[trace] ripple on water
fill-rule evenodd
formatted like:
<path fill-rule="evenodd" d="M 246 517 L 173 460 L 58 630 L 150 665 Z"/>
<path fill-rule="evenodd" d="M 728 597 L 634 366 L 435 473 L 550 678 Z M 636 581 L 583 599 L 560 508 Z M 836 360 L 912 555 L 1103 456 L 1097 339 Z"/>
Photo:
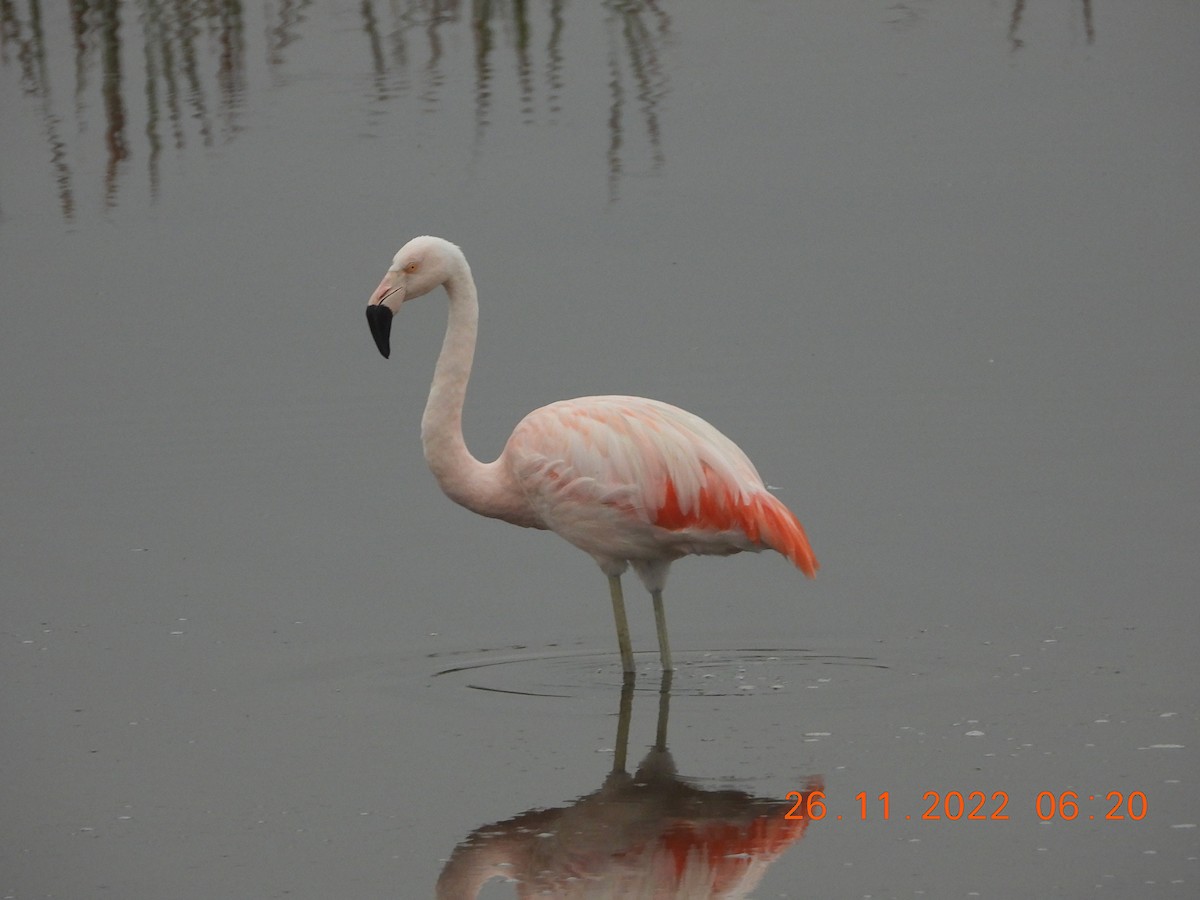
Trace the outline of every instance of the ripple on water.
<path fill-rule="evenodd" d="M 771 695 L 801 690 L 816 690 L 833 683 L 862 678 L 890 667 L 874 657 L 803 648 L 720 648 L 674 653 L 676 669 L 671 684 L 672 696 L 722 697 Z M 623 680 L 615 652 L 572 651 L 555 648 L 539 652 L 521 646 L 438 654 L 432 657 L 446 663 L 452 655 L 461 661 L 437 670 L 433 677 L 474 690 L 538 697 L 573 698 L 619 690 Z M 660 681 L 657 652 L 639 653 L 636 691 L 658 693 Z"/>

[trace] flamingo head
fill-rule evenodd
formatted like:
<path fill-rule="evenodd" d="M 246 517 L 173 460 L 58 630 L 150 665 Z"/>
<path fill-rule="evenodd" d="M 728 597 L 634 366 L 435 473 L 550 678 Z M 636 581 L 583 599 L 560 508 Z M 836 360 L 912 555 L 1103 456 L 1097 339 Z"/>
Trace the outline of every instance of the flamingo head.
<path fill-rule="evenodd" d="M 398 251 L 381 282 L 370 297 L 366 313 L 370 329 L 378 349 L 386 359 L 390 354 L 390 333 L 392 318 L 405 301 L 419 297 L 447 282 L 466 267 L 465 257 L 457 246 L 441 238 L 424 236 L 412 239 Z"/>

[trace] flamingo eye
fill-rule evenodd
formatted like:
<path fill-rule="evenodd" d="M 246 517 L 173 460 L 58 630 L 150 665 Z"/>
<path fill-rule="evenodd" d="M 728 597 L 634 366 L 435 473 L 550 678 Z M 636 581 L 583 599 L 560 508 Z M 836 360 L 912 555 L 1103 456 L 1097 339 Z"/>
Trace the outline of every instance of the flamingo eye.
<path fill-rule="evenodd" d="M 418 263 L 414 261 L 409 263 L 403 267 L 403 271 L 408 274 L 412 274 L 416 272 L 418 268 Z"/>

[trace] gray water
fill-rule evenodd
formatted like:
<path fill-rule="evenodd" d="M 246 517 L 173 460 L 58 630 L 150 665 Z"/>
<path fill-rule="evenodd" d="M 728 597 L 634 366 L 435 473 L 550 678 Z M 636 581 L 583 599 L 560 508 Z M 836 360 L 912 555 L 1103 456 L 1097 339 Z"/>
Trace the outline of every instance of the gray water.
<path fill-rule="evenodd" d="M 1199 8 L 1190 3 L 579 3 L 277 2 L 33 4 L 6 4 L 0 34 L 0 221 L 3 514 L 0 518 L 0 898 L 407 898 L 469 895 L 451 876 L 486 877 L 481 857 L 508 863 L 479 895 L 635 896 L 706 868 L 733 897 L 1194 897 L 1200 875 L 1196 579 L 1200 427 L 1200 193 Z M 733 437 L 807 526 L 823 570 L 810 584 L 775 554 L 680 561 L 665 594 L 678 671 L 661 694 L 650 604 L 626 579 L 640 678 L 623 693 L 605 581 L 590 559 L 557 538 L 474 517 L 441 496 L 420 455 L 419 420 L 446 313 L 437 296 L 404 307 L 386 363 L 373 348 L 362 310 L 396 248 L 420 232 L 462 244 L 481 288 L 481 337 L 465 425 L 475 455 L 492 459 L 524 412 L 555 399 L 600 392 L 648 395 L 692 409 Z M 790 792 L 824 792 L 824 816 L 789 821 Z"/>

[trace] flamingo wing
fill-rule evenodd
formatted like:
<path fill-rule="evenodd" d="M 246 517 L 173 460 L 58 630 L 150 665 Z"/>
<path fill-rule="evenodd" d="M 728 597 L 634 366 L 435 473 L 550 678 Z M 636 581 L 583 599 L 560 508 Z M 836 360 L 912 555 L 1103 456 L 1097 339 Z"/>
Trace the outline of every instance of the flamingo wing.
<path fill-rule="evenodd" d="M 733 442 L 704 420 L 678 407 L 645 398 L 606 396 L 563 401 L 533 411 L 516 427 L 503 454 L 513 476 L 544 525 L 601 559 L 651 559 L 689 554 L 726 554 L 746 550 L 775 549 L 812 578 L 818 566 L 801 524 L 785 505 L 768 492 L 752 462 Z"/>

